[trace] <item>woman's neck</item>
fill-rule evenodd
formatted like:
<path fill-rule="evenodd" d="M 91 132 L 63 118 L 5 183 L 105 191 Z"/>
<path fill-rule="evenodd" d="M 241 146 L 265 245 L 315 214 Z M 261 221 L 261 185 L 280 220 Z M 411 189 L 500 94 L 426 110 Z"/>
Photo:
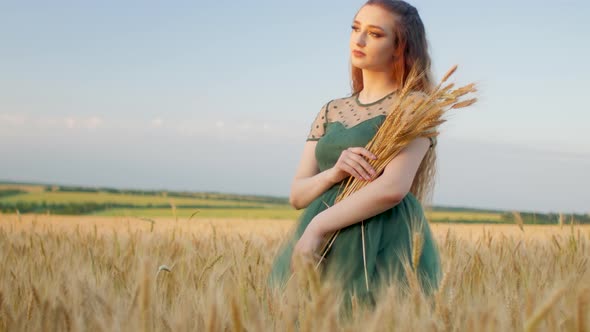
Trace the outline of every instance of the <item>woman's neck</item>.
<path fill-rule="evenodd" d="M 391 75 L 390 71 L 386 72 L 363 70 L 363 89 L 359 93 L 358 98 L 361 102 L 366 103 L 379 99 L 395 90 L 399 88 L 398 83 L 394 81 Z"/>

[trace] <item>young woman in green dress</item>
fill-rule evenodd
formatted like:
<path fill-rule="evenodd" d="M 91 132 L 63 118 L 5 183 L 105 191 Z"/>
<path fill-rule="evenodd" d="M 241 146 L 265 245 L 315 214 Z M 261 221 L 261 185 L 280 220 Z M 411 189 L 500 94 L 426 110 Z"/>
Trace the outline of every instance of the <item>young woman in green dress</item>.
<path fill-rule="evenodd" d="M 333 273 L 344 286 L 346 302 L 354 294 L 361 302 L 374 304 L 378 289 L 393 280 L 402 282 L 407 281 L 402 260 L 411 258 L 413 237 L 416 232 L 420 235 L 422 244 L 416 273 L 425 292 L 429 293 L 437 288 L 440 277 L 440 256 L 422 207 L 430 198 L 435 172 L 435 155 L 436 138 L 420 137 L 408 144 L 387 166 L 381 174 L 377 174 L 366 160 L 377 157 L 364 147 L 370 141 L 393 107 L 398 92 L 406 80 L 412 64 L 426 73 L 410 96 L 418 101 L 434 88 L 430 72 L 430 59 L 424 27 L 416 8 L 403 1 L 385 0 L 370 0 L 363 5 L 354 17 L 350 39 L 352 92 L 350 96 L 331 100 L 322 106 L 312 124 L 291 188 L 290 203 L 296 209 L 304 209 L 292 234 L 281 247 L 273 263 L 269 279 L 272 285 L 284 286 L 293 272 L 293 257 L 316 257 L 324 235 L 341 230 L 322 263 L 322 273 Z M 334 205 L 336 197 L 350 175 L 370 183 Z"/>

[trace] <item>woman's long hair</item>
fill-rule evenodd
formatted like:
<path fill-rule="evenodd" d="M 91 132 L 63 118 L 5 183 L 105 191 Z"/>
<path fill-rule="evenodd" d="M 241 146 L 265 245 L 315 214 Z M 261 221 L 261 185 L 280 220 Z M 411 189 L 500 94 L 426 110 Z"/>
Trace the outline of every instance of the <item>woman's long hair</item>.
<path fill-rule="evenodd" d="M 431 61 L 428 51 L 428 44 L 424 26 L 416 8 L 404 1 L 396 0 L 369 0 L 364 4 L 378 6 L 392 13 L 396 18 L 394 29 L 395 60 L 391 72 L 395 80 L 400 87 L 404 85 L 413 66 L 416 71 L 422 73 L 421 79 L 411 88 L 429 94 L 435 86 L 431 72 Z M 415 176 L 410 190 L 425 207 L 429 207 L 432 200 L 432 193 L 436 172 L 436 146 L 429 149 L 422 161 Z M 351 75 L 352 95 L 360 92 L 363 88 L 363 80 L 362 69 L 351 65 Z"/>

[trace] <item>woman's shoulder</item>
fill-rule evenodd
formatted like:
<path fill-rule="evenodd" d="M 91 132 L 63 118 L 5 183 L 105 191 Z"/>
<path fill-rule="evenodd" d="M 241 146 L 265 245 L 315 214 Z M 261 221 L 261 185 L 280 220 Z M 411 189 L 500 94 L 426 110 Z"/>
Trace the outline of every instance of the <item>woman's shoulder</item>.
<path fill-rule="evenodd" d="M 407 92 L 407 98 L 414 100 L 421 100 L 426 98 L 430 95 L 424 91 L 420 90 L 412 90 Z"/>
<path fill-rule="evenodd" d="M 413 110 L 414 107 L 429 97 L 429 94 L 423 91 L 419 90 L 411 90 L 413 91 L 409 91 L 402 97 L 401 104 L 402 108 L 405 109 Z"/>
<path fill-rule="evenodd" d="M 354 95 L 353 93 L 352 95 L 348 95 L 334 98 L 325 103 L 325 106 L 329 106 L 330 108 L 337 107 L 340 105 L 345 104 L 350 104 L 353 99 Z"/>
<path fill-rule="evenodd" d="M 354 105 L 355 97 L 358 92 L 356 93 L 351 93 L 344 96 L 338 97 L 330 100 L 324 103 L 324 106 L 333 105 L 348 104 L 352 107 Z M 415 101 L 419 101 L 428 98 L 429 94 L 421 90 L 412 90 L 407 92 L 405 96 L 407 100 Z M 395 99 L 395 96 L 393 96 L 388 99 Z"/>
<path fill-rule="evenodd" d="M 342 108 L 347 106 L 348 103 L 351 107 L 353 105 L 349 103 L 353 100 L 351 95 L 347 95 L 349 96 L 335 97 L 337 98 L 327 99 L 321 107 L 320 113 L 328 113 L 332 110 L 342 109 Z"/>

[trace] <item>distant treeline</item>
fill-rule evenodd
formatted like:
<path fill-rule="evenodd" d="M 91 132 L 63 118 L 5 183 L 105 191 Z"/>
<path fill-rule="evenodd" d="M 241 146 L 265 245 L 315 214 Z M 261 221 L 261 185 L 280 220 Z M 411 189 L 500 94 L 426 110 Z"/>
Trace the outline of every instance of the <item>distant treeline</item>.
<path fill-rule="evenodd" d="M 511 212 L 502 212 L 500 215 L 500 220 L 487 220 L 480 218 L 471 220 L 462 218 L 459 220 L 455 220 L 451 218 L 441 218 L 433 219 L 430 221 L 441 223 L 457 223 L 476 224 L 483 223 L 506 224 L 516 224 L 515 215 Z M 520 215 L 524 224 L 530 225 L 531 224 L 538 224 L 542 225 L 551 224 L 559 224 L 559 214 L 551 213 L 546 214 L 538 213 L 521 212 Z M 567 225 L 573 222 L 575 224 L 590 224 L 590 216 L 586 214 L 564 214 L 563 224 Z M 469 210 L 468 212 L 473 212 Z"/>
<path fill-rule="evenodd" d="M 22 202 L 8 203 L 0 202 L 0 211 L 3 213 L 14 213 L 18 211 L 20 213 L 46 213 L 68 215 L 81 215 L 104 210 L 110 208 L 110 204 L 92 203 L 76 203 L 54 204 L 48 204 L 44 202 Z"/>
<path fill-rule="evenodd" d="M 431 211 L 444 212 L 468 212 L 489 213 L 501 213 L 506 212 L 502 210 L 486 209 L 471 208 L 463 207 L 457 207 L 437 206 L 433 206 Z"/>
<path fill-rule="evenodd" d="M 170 209 L 170 205 L 166 204 L 147 204 L 143 205 L 111 203 L 96 203 L 92 202 L 76 203 L 48 203 L 43 201 L 41 202 L 0 202 L 0 211 L 3 213 L 15 213 L 17 210 L 21 213 L 45 213 L 73 215 L 77 215 L 93 213 L 117 208 L 136 209 L 154 208 L 157 209 Z M 266 207 L 262 206 L 246 206 L 224 205 L 204 205 L 182 205 L 176 206 L 176 208 L 193 209 L 262 209 Z"/>
<path fill-rule="evenodd" d="M 0 198 L 3 197 L 12 196 L 25 193 L 27 192 L 22 190 L 16 189 L 1 189 L 0 192 Z"/>
<path fill-rule="evenodd" d="M 248 195 L 226 194 L 210 192 L 183 192 L 167 191 L 145 190 L 120 189 L 103 187 L 98 188 L 71 186 L 49 186 L 45 186 L 45 191 L 78 192 L 85 192 L 96 193 L 103 192 L 115 194 L 124 194 L 148 196 L 158 196 L 184 198 L 213 199 L 217 200 L 257 202 L 263 203 L 282 204 L 288 204 L 288 198 L 268 196 Z"/>
<path fill-rule="evenodd" d="M 521 212 L 520 215 L 522 219 L 525 224 L 559 224 L 559 214 L 555 213 L 551 213 L 543 214 L 539 213 Z M 590 224 L 590 216 L 587 214 L 563 214 L 563 224 L 566 225 L 571 223 L 578 224 Z M 501 220 L 507 222 L 511 223 L 515 223 L 515 216 L 511 212 L 506 212 L 501 214 Z"/>

